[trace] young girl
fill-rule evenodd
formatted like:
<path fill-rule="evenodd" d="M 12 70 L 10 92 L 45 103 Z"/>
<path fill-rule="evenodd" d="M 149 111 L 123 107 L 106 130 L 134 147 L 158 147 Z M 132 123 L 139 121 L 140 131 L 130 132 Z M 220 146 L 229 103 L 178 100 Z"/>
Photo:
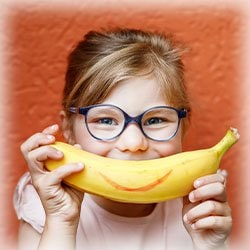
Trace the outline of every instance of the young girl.
<path fill-rule="evenodd" d="M 106 32 L 89 32 L 70 54 L 63 99 L 63 110 L 60 114 L 62 122 L 61 126 L 65 140 L 69 143 L 90 152 L 107 157 L 128 160 L 143 160 L 163 157 L 181 152 L 183 136 L 187 128 L 190 108 L 183 81 L 183 66 L 180 51 L 169 37 L 153 33 L 125 29 Z M 84 171 L 84 163 L 73 162 L 50 172 L 44 170 L 44 163 L 48 158 L 58 160 L 63 159 L 63 153 L 49 146 L 55 141 L 59 129 L 59 125 L 52 125 L 33 135 L 22 144 L 21 149 L 30 171 L 22 177 L 17 187 L 14 199 L 15 209 L 20 220 L 19 241 L 19 249 L 52 249 L 123 250 L 200 249 L 204 250 L 226 249 L 225 242 L 231 230 L 232 220 L 225 190 L 225 177 L 220 173 L 202 177 L 195 181 L 193 191 L 186 197 L 155 204 L 137 204 L 121 203 L 78 191 L 62 183 L 63 178 L 77 172 Z"/>

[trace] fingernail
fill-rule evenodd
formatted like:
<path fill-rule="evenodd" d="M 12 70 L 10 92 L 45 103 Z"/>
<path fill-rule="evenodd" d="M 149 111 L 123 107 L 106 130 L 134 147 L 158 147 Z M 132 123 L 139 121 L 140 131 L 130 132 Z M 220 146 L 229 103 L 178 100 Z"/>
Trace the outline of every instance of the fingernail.
<path fill-rule="evenodd" d="M 47 135 L 47 137 L 49 140 L 53 140 L 54 138 L 55 137 L 51 135 Z"/>
<path fill-rule="evenodd" d="M 220 174 L 222 175 L 226 178 L 228 175 L 228 174 L 227 170 L 223 169 L 224 170 L 221 170 Z"/>
<path fill-rule="evenodd" d="M 194 193 L 192 191 L 189 195 L 189 198 L 190 202 L 194 202 L 195 200 Z"/>
<path fill-rule="evenodd" d="M 203 181 L 201 180 L 196 180 L 194 183 L 194 187 L 196 188 L 200 187 L 203 183 Z"/>
<path fill-rule="evenodd" d="M 57 124 L 55 124 L 51 126 L 51 128 L 52 130 L 56 130 L 57 128 Z"/>
<path fill-rule="evenodd" d="M 84 164 L 80 162 L 78 162 L 77 165 L 79 169 L 82 169 L 84 166 Z"/>
<path fill-rule="evenodd" d="M 183 221 L 188 224 L 189 223 L 186 213 L 183 218 Z"/>
<path fill-rule="evenodd" d="M 58 156 L 62 156 L 64 154 L 60 151 L 56 151 L 56 152 Z"/>

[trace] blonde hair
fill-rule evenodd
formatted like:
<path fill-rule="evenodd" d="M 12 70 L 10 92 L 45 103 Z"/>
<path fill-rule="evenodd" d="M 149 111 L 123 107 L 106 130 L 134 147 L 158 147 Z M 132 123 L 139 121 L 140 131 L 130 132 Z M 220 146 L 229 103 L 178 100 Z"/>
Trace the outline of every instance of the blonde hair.
<path fill-rule="evenodd" d="M 62 104 L 69 119 L 71 115 L 68 111 L 70 106 L 85 106 L 100 103 L 105 99 L 116 85 L 123 80 L 139 76 L 152 75 L 159 83 L 166 100 L 174 107 L 190 110 L 190 105 L 186 90 L 184 83 L 184 69 L 181 57 L 183 51 L 175 45 L 172 38 L 161 34 L 131 29 L 118 29 L 118 30 L 99 32 L 92 31 L 86 34 L 83 40 L 79 42 L 69 56 L 68 61 L 68 67 L 66 75 L 66 81 Z"/>

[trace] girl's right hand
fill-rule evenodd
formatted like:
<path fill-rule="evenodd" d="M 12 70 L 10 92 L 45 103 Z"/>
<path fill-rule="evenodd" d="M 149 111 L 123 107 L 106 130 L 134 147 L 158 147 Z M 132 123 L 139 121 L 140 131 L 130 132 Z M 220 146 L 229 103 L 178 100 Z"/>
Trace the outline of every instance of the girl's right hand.
<path fill-rule="evenodd" d="M 55 135 L 59 129 L 58 124 L 45 128 L 41 133 L 36 133 L 25 141 L 21 146 L 22 153 L 28 165 L 32 180 L 32 182 L 39 195 L 46 214 L 46 221 L 66 222 L 71 224 L 77 226 L 80 214 L 80 210 L 83 197 L 83 193 L 62 184 L 62 180 L 66 177 L 72 174 L 83 170 L 83 165 L 79 163 L 74 163 L 65 165 L 50 172 L 45 170 L 45 161 L 48 159 L 59 160 L 63 158 L 63 153 L 48 145 L 55 143 Z"/>

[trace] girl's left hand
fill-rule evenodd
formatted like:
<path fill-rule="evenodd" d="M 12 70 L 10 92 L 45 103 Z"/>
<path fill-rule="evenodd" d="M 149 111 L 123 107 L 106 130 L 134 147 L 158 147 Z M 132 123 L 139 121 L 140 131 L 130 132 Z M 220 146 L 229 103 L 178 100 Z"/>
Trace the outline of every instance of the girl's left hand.
<path fill-rule="evenodd" d="M 194 190 L 188 195 L 190 196 L 184 198 L 183 207 L 183 221 L 186 229 L 192 238 L 195 249 L 209 250 L 212 249 L 225 249 L 225 241 L 229 235 L 232 227 L 232 222 L 231 209 L 227 201 L 225 186 L 226 177 L 221 173 L 219 172 L 215 174 L 202 177 L 198 179 L 194 182 Z"/>

